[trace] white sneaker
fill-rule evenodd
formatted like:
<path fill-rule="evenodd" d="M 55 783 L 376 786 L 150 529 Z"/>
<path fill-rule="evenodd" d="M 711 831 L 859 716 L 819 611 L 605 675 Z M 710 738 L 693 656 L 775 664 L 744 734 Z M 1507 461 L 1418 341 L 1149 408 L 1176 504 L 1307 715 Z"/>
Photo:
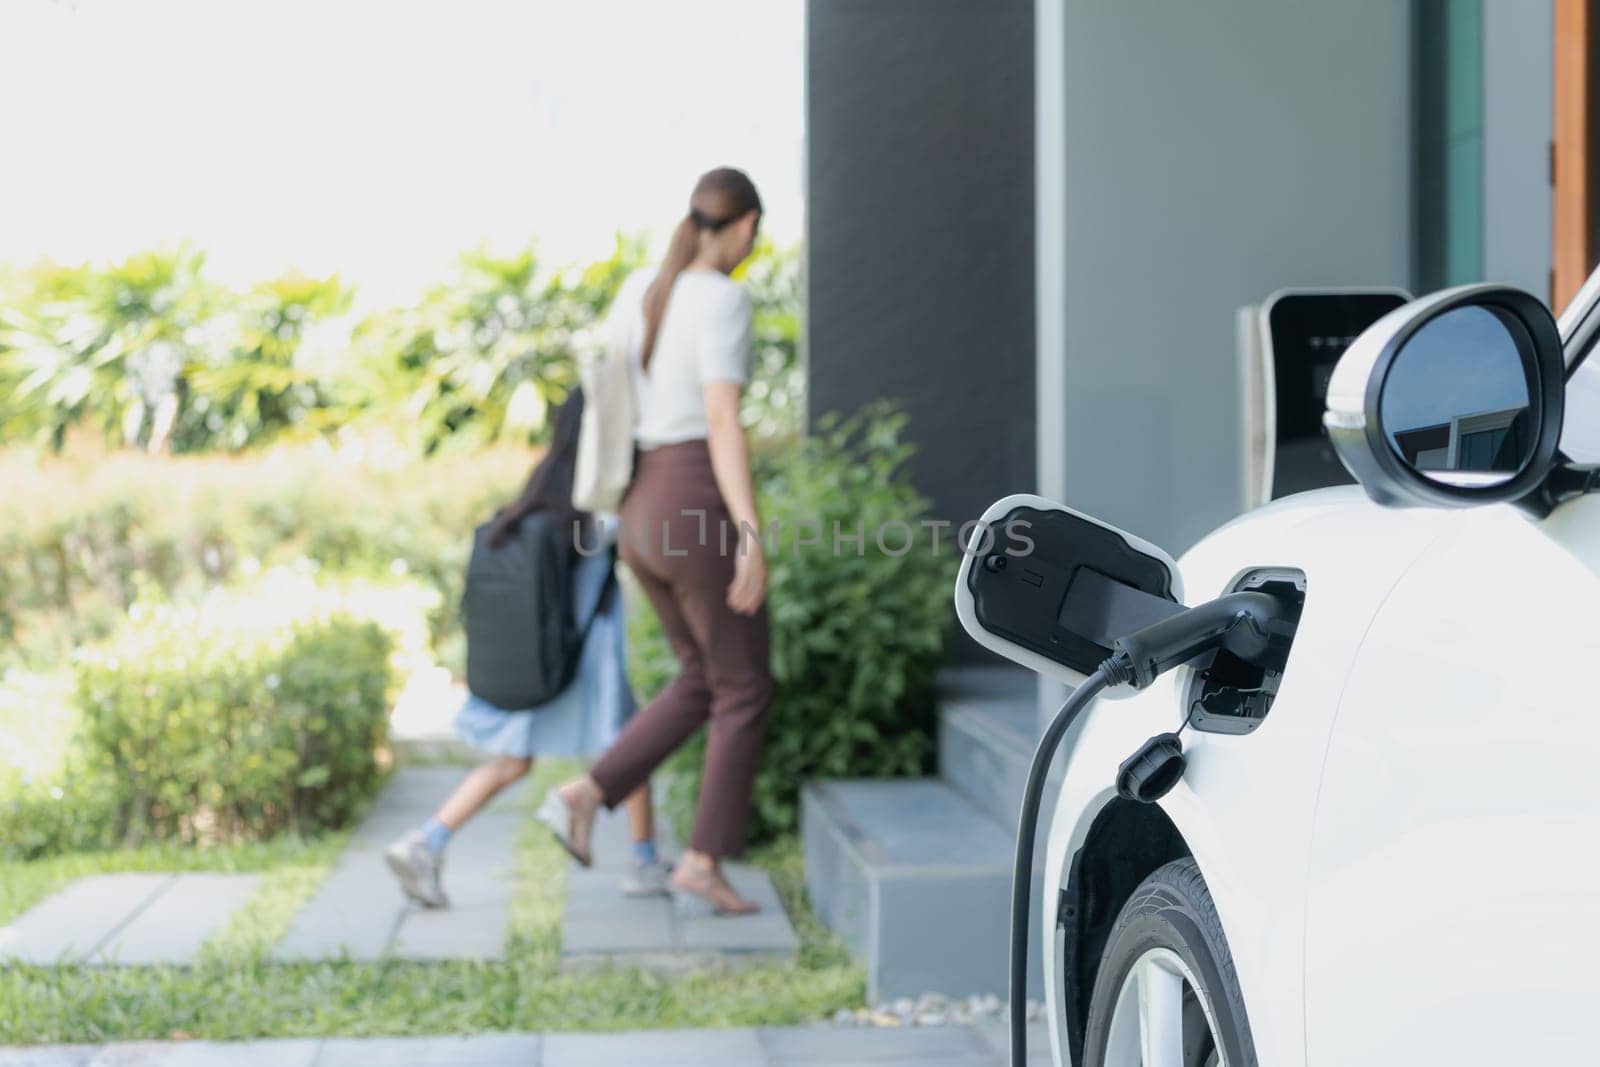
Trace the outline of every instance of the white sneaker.
<path fill-rule="evenodd" d="M 442 888 L 442 857 L 434 854 L 427 846 L 420 832 L 413 831 L 393 843 L 385 850 L 384 857 L 406 896 L 428 908 L 446 908 L 449 902 Z"/>
<path fill-rule="evenodd" d="M 670 892 L 668 882 L 672 869 L 672 864 L 660 859 L 647 863 L 635 862 L 630 872 L 622 878 L 620 885 L 622 895 L 629 897 L 644 897 L 666 895 Z"/>

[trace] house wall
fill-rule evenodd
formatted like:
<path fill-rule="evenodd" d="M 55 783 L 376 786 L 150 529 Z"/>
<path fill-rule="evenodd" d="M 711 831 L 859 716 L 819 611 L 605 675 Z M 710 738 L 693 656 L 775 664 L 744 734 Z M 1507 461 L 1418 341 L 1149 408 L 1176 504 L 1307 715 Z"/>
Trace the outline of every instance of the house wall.
<path fill-rule="evenodd" d="M 1042 491 L 1179 552 L 1232 515 L 1240 498 L 1235 310 L 1287 285 L 1410 285 L 1412 227 L 1410 15 L 1406 5 L 1386 0 L 1344 0 L 1337 4 L 1244 0 L 1175 4 L 1154 0 L 1039 0 L 1039 249 L 1038 458 Z"/>
<path fill-rule="evenodd" d="M 911 473 L 939 516 L 959 522 L 976 516 L 996 497 L 1034 486 L 1033 177 L 1033 0 L 809 0 L 807 7 L 807 324 L 810 421 L 884 396 L 904 402 L 919 450 Z"/>

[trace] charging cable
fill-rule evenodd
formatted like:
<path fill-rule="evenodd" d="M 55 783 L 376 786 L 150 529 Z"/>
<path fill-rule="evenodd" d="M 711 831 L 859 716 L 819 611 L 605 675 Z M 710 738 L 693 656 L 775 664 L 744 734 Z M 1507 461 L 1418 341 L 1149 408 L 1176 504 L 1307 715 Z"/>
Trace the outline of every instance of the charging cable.
<path fill-rule="evenodd" d="M 1012 1065 L 1022 1067 L 1027 1063 L 1026 1037 L 1026 1012 L 1028 965 L 1028 933 L 1031 897 L 1031 875 L 1034 844 L 1043 789 L 1053 755 L 1062 738 L 1079 716 L 1102 690 L 1134 679 L 1131 663 L 1118 654 L 1106 660 L 1073 691 L 1048 725 L 1035 752 L 1026 783 L 1020 818 L 1013 879 L 1010 958 L 1010 1004 Z"/>

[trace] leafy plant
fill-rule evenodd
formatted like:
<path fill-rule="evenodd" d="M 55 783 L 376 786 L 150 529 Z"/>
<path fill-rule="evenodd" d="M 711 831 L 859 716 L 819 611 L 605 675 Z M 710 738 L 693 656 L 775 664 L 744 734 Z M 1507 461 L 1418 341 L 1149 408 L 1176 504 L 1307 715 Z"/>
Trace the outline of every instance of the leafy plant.
<path fill-rule="evenodd" d="M 576 356 L 626 276 L 642 260 L 642 241 L 618 237 L 611 256 L 580 269 L 543 270 L 532 247 L 510 256 L 496 256 L 482 249 L 462 255 L 457 278 L 426 293 L 419 305 L 377 315 L 361 326 L 360 339 L 370 353 L 375 380 L 392 384 L 381 405 L 400 412 L 417 433 L 426 452 L 450 442 L 469 447 L 499 441 L 527 442 L 542 439 L 546 409 L 564 399 L 576 380 Z"/>
<path fill-rule="evenodd" d="M 184 369 L 181 385 L 182 402 L 174 441 L 176 451 L 189 452 L 216 449 L 232 451 L 271 441 L 292 430 L 315 432 L 335 428 L 349 416 L 338 400 L 335 385 L 302 360 L 302 346 L 314 329 L 348 310 L 353 294 L 334 278 L 317 279 L 293 273 L 257 285 L 231 302 L 218 324 L 220 337 L 212 348 L 197 351 Z"/>
<path fill-rule="evenodd" d="M 321 437 L 349 427 L 385 427 L 423 451 L 544 440 L 546 410 L 564 399 L 576 379 L 576 356 L 598 340 L 596 328 L 625 276 L 644 262 L 644 239 L 618 236 L 609 256 L 583 266 L 545 267 L 531 247 L 507 256 L 480 249 L 462 256 L 455 277 L 429 291 L 416 304 L 372 314 L 350 334 L 344 319 L 353 295 L 336 277 L 310 278 L 293 272 L 237 293 L 205 278 L 203 255 L 187 246 L 146 252 L 104 268 L 51 264 L 0 271 L 0 442 L 26 442 L 60 451 L 74 435 L 153 452 L 239 451 L 294 436 Z M 754 301 L 754 373 L 745 400 L 744 421 L 761 438 L 787 438 L 800 428 L 804 378 L 799 359 L 799 253 L 762 243 L 740 272 Z"/>
<path fill-rule="evenodd" d="M 7 387 L 0 435 L 60 448 L 77 428 L 115 444 L 158 452 L 240 448 L 266 441 L 293 427 L 320 428 L 337 420 L 311 417 L 332 407 L 330 393 L 297 359 L 302 340 L 313 326 L 346 310 L 351 296 L 335 278 L 313 279 L 293 274 L 263 283 L 244 294 L 231 293 L 203 277 L 204 256 L 189 247 L 143 252 L 104 269 L 44 264 L 13 279 L 0 302 L 0 384 Z"/>
<path fill-rule="evenodd" d="M 752 376 L 743 401 L 743 422 L 759 437 L 785 439 L 799 435 L 804 414 L 805 374 L 798 347 L 801 328 L 801 274 L 800 251 L 796 246 L 784 250 L 763 239 L 738 275 L 750 291 L 753 308 L 753 331 Z"/>
<path fill-rule="evenodd" d="M 849 418 L 824 417 L 816 433 L 765 459 L 758 475 L 763 522 L 777 544 L 769 546 L 768 612 L 772 633 L 772 668 L 776 687 L 754 792 L 752 838 L 763 841 L 796 827 L 798 792 L 805 781 L 820 777 L 892 777 L 925 773 L 934 753 L 935 721 L 932 686 L 948 634 L 948 593 L 955 549 L 947 529 L 935 551 L 926 502 L 910 485 L 904 467 L 914 448 L 902 438 L 907 417 L 881 402 Z M 640 697 L 653 696 L 675 673 L 675 664 L 648 604 L 637 597 L 630 605 L 630 675 Z M 671 804 L 681 817 L 691 809 L 699 790 L 704 748 L 703 731 L 673 759 Z"/>
<path fill-rule="evenodd" d="M 180 376 L 194 346 L 202 341 L 217 293 L 200 277 L 204 256 L 190 248 L 143 252 L 103 270 L 45 264 L 25 277 L 22 290 L 0 304 L 0 353 L 4 353 L 4 376 L 11 381 L 7 433 L 24 429 L 36 439 L 60 447 L 70 427 L 82 423 L 113 441 L 157 451 L 167 449 L 178 412 Z"/>

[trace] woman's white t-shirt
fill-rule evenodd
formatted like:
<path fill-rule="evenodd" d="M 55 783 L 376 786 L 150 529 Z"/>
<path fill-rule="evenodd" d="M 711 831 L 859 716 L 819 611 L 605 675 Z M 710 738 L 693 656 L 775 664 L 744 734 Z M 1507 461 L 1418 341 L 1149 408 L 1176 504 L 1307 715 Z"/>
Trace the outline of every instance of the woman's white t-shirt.
<path fill-rule="evenodd" d="M 653 267 L 633 273 L 620 288 L 608 320 L 613 343 L 620 343 L 628 356 L 635 396 L 635 441 L 643 450 L 709 436 L 702 386 L 710 382 L 746 382 L 749 376 L 752 330 L 751 300 L 743 287 L 716 270 L 684 270 L 674 281 L 647 372 L 640 368 L 646 325 L 643 307 L 644 293 L 658 272 Z"/>

